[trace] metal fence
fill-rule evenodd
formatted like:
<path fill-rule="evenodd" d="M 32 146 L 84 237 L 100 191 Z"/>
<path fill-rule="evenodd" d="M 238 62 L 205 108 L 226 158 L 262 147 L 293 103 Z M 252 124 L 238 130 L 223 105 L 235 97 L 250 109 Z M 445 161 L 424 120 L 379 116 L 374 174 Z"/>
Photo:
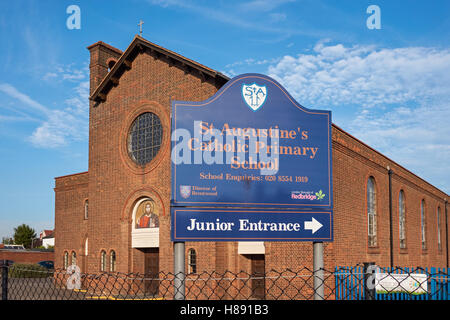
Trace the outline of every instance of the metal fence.
<path fill-rule="evenodd" d="M 45 270 L 35 267 L 21 265 L 3 266 L 1 274 L 1 296 L 3 300 L 173 300 L 179 289 L 183 291 L 183 296 L 188 300 L 310 300 L 317 299 L 314 279 L 318 280 L 323 294 L 319 299 L 330 300 L 385 299 L 449 299 L 448 269 L 397 269 L 393 270 L 379 269 L 377 274 L 363 266 L 339 267 L 331 272 L 322 269 L 319 273 L 305 267 L 294 271 L 288 269 L 281 271 L 271 270 L 259 275 L 243 272 L 235 273 L 228 271 L 221 273 L 213 271 L 186 275 L 160 272 L 156 275 L 114 273 L 82 274 L 75 268 L 70 267 L 66 270 Z M 182 280 L 184 288 L 175 287 L 176 279 Z M 417 279 L 415 286 L 411 289 L 411 284 Z M 401 279 L 393 274 L 402 274 Z M 421 270 L 422 277 L 417 276 Z"/>
<path fill-rule="evenodd" d="M 419 267 L 413 268 L 405 267 L 379 268 L 375 266 L 368 272 L 369 265 L 364 266 L 340 267 L 335 267 L 335 300 L 450 300 L 450 285 L 449 278 L 450 268 L 423 268 Z"/>

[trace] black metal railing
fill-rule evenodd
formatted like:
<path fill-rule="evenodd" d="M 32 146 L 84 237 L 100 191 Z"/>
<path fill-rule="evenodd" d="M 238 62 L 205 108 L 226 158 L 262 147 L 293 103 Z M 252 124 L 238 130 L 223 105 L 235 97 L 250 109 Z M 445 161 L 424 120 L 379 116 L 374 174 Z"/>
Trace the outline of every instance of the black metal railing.
<path fill-rule="evenodd" d="M 314 287 L 314 280 L 318 273 L 305 267 L 294 270 L 286 269 L 281 271 L 273 270 L 257 275 L 242 271 L 237 273 L 229 271 L 224 272 L 206 271 L 188 275 L 159 272 L 153 275 L 147 275 L 132 273 L 108 273 L 86 274 L 80 273 L 77 267 L 66 270 L 47 270 L 38 266 L 28 265 L 10 265 L 2 264 L 1 269 L 1 296 L 3 300 L 134 300 L 173 300 L 179 289 L 183 291 L 183 297 L 188 300 L 313 300 L 318 289 Z M 362 266 L 338 267 L 331 271 L 321 269 L 319 285 L 324 295 L 318 298 L 326 300 L 389 299 L 428 299 L 449 300 L 448 269 L 399 268 L 391 269 Z M 176 278 L 183 280 L 184 287 L 175 287 Z"/>

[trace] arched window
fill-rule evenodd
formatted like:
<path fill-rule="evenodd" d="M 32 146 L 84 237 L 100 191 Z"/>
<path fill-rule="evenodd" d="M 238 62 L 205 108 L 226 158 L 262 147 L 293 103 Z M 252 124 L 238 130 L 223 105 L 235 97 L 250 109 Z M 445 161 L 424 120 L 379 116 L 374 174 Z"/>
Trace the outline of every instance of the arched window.
<path fill-rule="evenodd" d="M 158 116 L 151 112 L 147 112 L 138 116 L 131 125 L 128 136 L 128 151 L 131 158 L 139 165 L 143 166 L 151 161 L 157 154 L 162 144 L 163 130 L 161 122 Z"/>
<path fill-rule="evenodd" d="M 401 190 L 399 196 L 399 232 L 400 248 L 406 248 L 406 222 L 405 203 L 405 199 L 403 190 Z"/>
<path fill-rule="evenodd" d="M 72 265 L 76 265 L 77 261 L 76 262 L 77 257 L 76 259 L 76 255 L 75 251 L 72 251 L 71 258 L 71 263 Z"/>
<path fill-rule="evenodd" d="M 114 250 L 111 250 L 110 255 L 110 272 L 115 272 L 116 270 L 116 254 Z"/>
<path fill-rule="evenodd" d="M 88 217 L 88 200 L 85 200 L 84 205 L 84 219 L 86 219 L 87 221 Z"/>
<path fill-rule="evenodd" d="M 376 198 L 375 181 L 373 177 L 369 177 L 367 184 L 367 203 L 368 225 L 368 245 L 372 247 L 377 245 L 377 233 L 376 210 Z"/>
<path fill-rule="evenodd" d="M 100 256 L 100 271 L 105 272 L 106 270 L 106 252 L 103 250 L 102 249 Z"/>
<path fill-rule="evenodd" d="M 422 200 L 421 203 L 421 237 L 422 249 L 426 249 L 427 245 L 426 240 L 426 221 L 425 204 L 425 200 Z"/>
<path fill-rule="evenodd" d="M 110 59 L 107 61 L 108 71 L 108 72 L 112 69 L 117 61 L 114 59 Z"/>
<path fill-rule="evenodd" d="M 64 252 L 63 261 L 63 268 L 66 269 L 68 268 L 68 262 L 69 256 L 68 252 Z"/>
<path fill-rule="evenodd" d="M 437 234 L 438 250 L 442 250 L 441 239 L 441 218 L 440 220 L 441 212 L 440 207 L 438 207 L 437 210 Z"/>
<path fill-rule="evenodd" d="M 188 252 L 188 273 L 197 273 L 197 259 L 196 252 L 195 250 L 191 248 Z"/>
<path fill-rule="evenodd" d="M 88 256 L 88 251 L 89 253 L 88 246 L 88 238 L 86 238 L 85 243 L 85 248 L 84 246 L 85 252 L 85 256 Z"/>

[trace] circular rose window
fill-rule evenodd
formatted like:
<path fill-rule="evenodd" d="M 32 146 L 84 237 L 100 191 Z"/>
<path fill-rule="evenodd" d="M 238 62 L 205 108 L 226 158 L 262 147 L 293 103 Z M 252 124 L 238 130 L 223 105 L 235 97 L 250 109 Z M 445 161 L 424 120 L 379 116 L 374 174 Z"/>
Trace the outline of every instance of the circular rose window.
<path fill-rule="evenodd" d="M 130 128 L 128 136 L 128 152 L 133 161 L 139 165 L 143 166 L 150 162 L 157 154 L 161 146 L 163 131 L 161 122 L 158 116 L 151 112 L 147 112 L 138 116 L 133 122 Z"/>

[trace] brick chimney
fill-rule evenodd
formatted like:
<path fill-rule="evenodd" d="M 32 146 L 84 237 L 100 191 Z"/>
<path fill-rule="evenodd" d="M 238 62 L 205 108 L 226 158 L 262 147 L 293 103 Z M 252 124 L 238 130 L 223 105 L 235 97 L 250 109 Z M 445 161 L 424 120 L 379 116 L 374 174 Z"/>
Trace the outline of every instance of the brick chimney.
<path fill-rule="evenodd" d="M 107 74 L 109 70 L 122 54 L 122 51 L 103 42 L 99 41 L 87 47 L 90 52 L 90 94 L 94 93 L 93 92 Z"/>

